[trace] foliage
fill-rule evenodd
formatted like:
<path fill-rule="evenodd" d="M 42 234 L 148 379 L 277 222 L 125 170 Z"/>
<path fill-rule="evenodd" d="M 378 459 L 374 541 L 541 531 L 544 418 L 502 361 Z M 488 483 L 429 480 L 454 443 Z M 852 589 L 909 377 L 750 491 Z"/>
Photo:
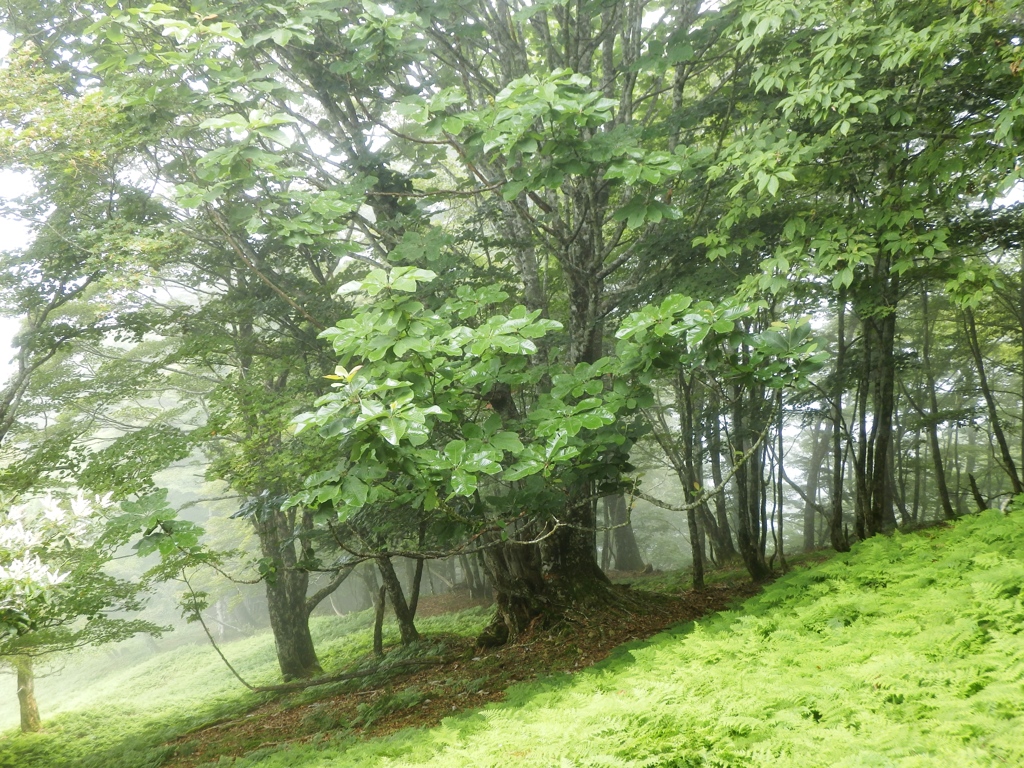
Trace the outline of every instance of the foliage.
<path fill-rule="evenodd" d="M 140 595 L 146 583 L 125 581 L 110 576 L 103 570 L 129 538 L 111 522 L 106 502 L 79 496 L 65 501 L 48 494 L 36 500 L 7 506 L 0 519 L 0 594 L 0 657 L 39 655 L 120 640 L 141 632 L 157 633 L 162 629 L 148 622 L 117 617 L 118 612 L 140 610 Z"/>
<path fill-rule="evenodd" d="M 689 297 L 672 293 L 659 304 L 650 304 L 625 318 L 615 336 L 621 340 L 616 352 L 627 370 L 634 369 L 647 382 L 657 369 L 680 370 L 702 370 L 720 386 L 739 385 L 748 387 L 760 383 L 776 389 L 801 383 L 824 362 L 828 353 L 820 352 L 807 321 L 791 323 L 777 322 L 758 334 L 749 332 L 749 320 L 762 306 L 731 299 L 714 304 L 708 301 L 695 302 Z"/>
<path fill-rule="evenodd" d="M 963 306 L 989 422 L 1014 477 L 982 357 L 997 358 L 1003 378 L 1018 378 L 1019 270 L 1012 257 L 979 260 L 979 249 L 1019 249 L 1018 212 L 996 213 L 995 201 L 1021 179 L 1021 18 L 1015 2 L 744 0 L 652 6 L 642 1 L 578 4 L 348 5 L 337 0 L 136 4 L 109 0 L 85 11 L 69 0 L 11 0 L 3 11 L 22 48 L 0 74 L 3 165 L 32 173 L 39 193 L 9 206 L 33 221 L 39 237 L 25 253 L 6 254 L 0 281 L 3 312 L 26 313 L 17 377 L 0 393 L 0 441 L 15 427 L 14 410 L 30 404 L 33 415 L 59 413 L 52 429 L 3 472 L 8 488 L 72 475 L 83 488 L 128 496 L 152 491 L 152 472 L 201 445 L 219 477 L 249 502 L 268 573 L 297 576 L 293 603 L 305 609 L 306 570 L 337 542 L 313 535 L 313 511 L 337 533 L 357 530 L 373 549 L 459 544 L 480 533 L 497 546 L 499 537 L 546 535 L 559 519 L 573 536 L 547 538 L 544 575 L 594 549 L 592 496 L 620 490 L 647 387 L 666 375 L 716 397 L 690 406 L 684 428 L 690 477 L 679 475 L 689 495 L 705 483 L 695 416 L 707 429 L 717 459 L 722 431 L 743 456 L 754 435 L 769 433 L 770 390 L 804 381 L 824 360 L 811 337 L 803 307 L 852 307 L 831 386 L 833 545 L 845 543 L 842 517 L 844 463 L 850 462 L 856 496 L 856 534 L 862 538 L 895 524 L 902 429 L 917 426 L 897 408 L 913 351 L 896 349 L 900 334 L 913 339 L 905 297 L 921 285 L 941 285 Z M 719 723 L 673 713 L 664 691 L 643 701 L 658 707 L 657 719 L 615 714 L 647 740 L 631 754 L 582 755 L 579 760 L 659 762 L 762 760 L 743 704 L 716 704 Z M 29 638 L 72 581 L 42 551 L 13 555 L 0 593 L 9 637 Z M 186 563 L 214 562 L 197 546 L 198 531 L 167 516 L 157 495 L 126 503 L 121 531 L 145 530 L 139 549 L 165 555 L 164 576 Z M 741 543 L 750 528 L 763 555 L 770 525 L 766 513 L 770 481 L 782 526 L 784 417 L 780 412 L 778 454 L 735 475 Z M 111 416 L 110 402 L 147 395 L 150 385 L 181 392 L 172 415 L 133 431 L 92 453 L 81 444 L 97 410 Z M 160 352 L 89 379 L 95 394 L 80 400 L 83 372 L 111 349 L 110 341 L 149 342 L 162 335 Z M 675 272 L 704 255 L 720 266 L 702 299 L 692 302 L 680 290 Z M 936 473 L 943 472 L 936 388 L 948 386 L 927 372 Z M 984 313 L 1000 282 L 1012 286 L 979 341 L 974 312 Z M 501 288 L 461 280 L 464 263 L 506 279 Z M 661 729 L 695 735 L 688 753 L 671 756 Z M 375 267 L 340 301 L 337 288 L 357 262 Z M 313 400 L 320 410 L 299 419 L 317 429 L 287 433 L 286 424 Z M 186 294 L 166 303 L 153 299 L 153 285 Z M 828 728 L 833 710 L 800 702 Z M 747 275 L 744 301 L 720 298 Z M 618 325 L 616 358 L 604 357 L 608 332 Z M 796 748 L 765 746 L 778 760 L 796 759 Z M 291 511 L 263 503 L 293 494 Z M 16 414 L 27 441 L 37 424 Z M 721 664 L 736 677 L 761 669 Z"/>
<path fill-rule="evenodd" d="M 742 94 L 751 118 L 750 130 L 730 144 L 707 173 L 734 182 L 720 232 L 705 241 L 712 259 L 747 245 L 772 249 L 758 280 L 763 289 L 782 290 L 793 275 L 828 278 L 836 289 L 864 283 L 866 292 L 891 270 L 896 276 L 949 256 L 947 217 L 967 200 L 995 198 L 1015 182 L 1016 139 L 1022 91 L 1014 62 L 1020 55 L 1018 21 L 1000 2 L 983 7 L 973 2 L 900 4 L 895 2 L 838 4 L 823 0 L 794 7 L 780 2 L 735 4 L 729 34 L 737 51 L 751 53 L 750 90 Z M 732 241 L 726 231 L 749 217 L 759 218 L 771 209 L 783 218 L 780 237 Z"/>
<path fill-rule="evenodd" d="M 344 288 L 362 291 L 374 300 L 322 334 L 332 342 L 341 364 L 333 377 L 335 391 L 319 399 L 317 411 L 297 419 L 300 430 L 315 425 L 323 438 L 341 444 L 344 461 L 309 478 L 307 489 L 289 501 L 324 509 L 342 523 L 361 510 L 414 510 L 472 530 L 527 515 L 555 514 L 566 504 L 560 494 L 571 478 L 583 476 L 614 485 L 630 444 L 624 430 L 634 397 L 626 381 L 617 381 L 609 390 L 602 379 L 613 371 L 610 359 L 564 371 L 535 364 L 536 340 L 561 326 L 520 305 L 503 314 L 498 309 L 509 296 L 498 287 L 464 288 L 434 311 L 411 294 L 436 275 L 410 266 L 389 270 L 375 269 L 362 281 Z M 543 377 L 550 376 L 549 391 L 536 393 Z M 376 516 L 376 528 L 387 528 L 387 517 Z M 398 529 L 416 530 L 405 520 Z"/>
<path fill-rule="evenodd" d="M 549 765 L 567 761 L 577 765 L 867 766 L 886 762 L 897 766 L 1014 764 L 1024 758 L 1018 736 L 1024 716 L 1018 692 L 1024 659 L 1020 628 L 1024 613 L 1020 584 L 1024 574 L 1024 521 L 1017 510 L 1008 515 L 992 511 L 941 528 L 867 541 L 828 562 L 784 576 L 743 607 L 695 625 L 683 625 L 646 643 L 628 646 L 589 672 L 513 688 L 506 703 L 450 719 L 435 729 L 392 735 L 385 741 L 286 746 L 238 760 L 234 764 L 316 768 L 329 765 L 504 765 L 511 750 L 524 765 Z M 160 656 L 122 678 L 103 680 L 111 696 L 132 690 L 146 712 L 157 703 L 148 688 L 155 679 L 182 698 L 159 714 L 169 726 L 160 735 L 167 739 L 183 708 L 196 707 L 196 679 L 229 686 L 227 672 L 197 665 L 198 654 L 212 658 L 210 650 L 184 649 L 173 663 Z M 57 718 L 52 735 L 4 742 L 7 753 L 44 740 L 53 753 L 32 765 L 75 765 L 81 742 L 59 734 L 84 726 L 84 714 Z M 273 662 L 269 645 L 255 638 L 229 646 L 236 657 L 263 644 L 261 665 L 272 676 Z M 325 619 L 322 626 L 341 641 L 367 642 Z M 182 671 L 170 680 L 153 672 L 169 666 Z M 97 700 L 106 718 L 123 711 Z M 106 765 L 120 765 L 116 752 L 108 752 Z M 213 717 L 213 709 L 199 709 L 198 718 Z M 567 726 L 578 736 L 565 740 Z"/>

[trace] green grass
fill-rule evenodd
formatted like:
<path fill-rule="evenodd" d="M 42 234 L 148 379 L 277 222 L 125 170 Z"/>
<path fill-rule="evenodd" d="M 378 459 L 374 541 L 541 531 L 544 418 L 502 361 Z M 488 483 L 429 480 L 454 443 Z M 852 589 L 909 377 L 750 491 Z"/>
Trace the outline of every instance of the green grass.
<path fill-rule="evenodd" d="M 1024 514 L 1007 517 L 991 512 L 944 529 L 870 540 L 822 565 L 785 576 L 741 608 L 626 649 L 585 674 L 514 688 L 505 703 L 447 720 L 438 728 L 400 733 L 385 740 L 359 742 L 349 739 L 268 750 L 230 764 L 236 768 L 339 768 L 343 766 L 461 766 L 758 767 L 921 767 L 1024 766 Z"/>
<path fill-rule="evenodd" d="M 991 511 L 945 528 L 869 540 L 823 564 L 790 573 L 741 607 L 623 648 L 606 661 L 585 672 L 512 688 L 505 703 L 449 718 L 436 728 L 404 731 L 384 739 L 361 741 L 343 731 L 306 744 L 283 744 L 209 765 L 238 768 L 341 768 L 345 766 L 548 766 L 814 768 L 1024 766 L 1024 511 L 1007 516 Z M 81 765 L 142 768 L 160 762 L 153 738 L 159 725 L 173 731 L 188 722 L 244 705 L 247 697 L 211 686 L 202 696 L 194 690 L 196 679 L 221 673 L 175 658 L 124 673 L 135 698 L 124 697 L 111 730 L 135 732 L 141 741 L 137 761 L 132 763 L 121 732 L 116 762 L 83 761 Z M 81 758 L 88 750 L 69 747 L 78 727 L 101 722 L 91 710 L 57 718 L 38 742 Z M 10 762 L 13 751 L 34 741 L 19 737 L 0 744 L 0 765 L 36 768 L 77 765 L 52 758 Z M 138 717 L 127 711 L 150 697 L 157 681 L 170 695 Z M 366 631 L 337 638 L 337 642 L 354 644 L 337 658 L 365 647 Z M 249 663 L 249 672 L 271 671 L 272 659 Z M 116 737 L 100 734 L 93 749 L 109 748 Z M 241 659 L 244 643 L 232 645 L 232 657 Z M 186 717 L 182 706 L 205 708 Z M 186 661 L 198 665 L 199 651 Z"/>
<path fill-rule="evenodd" d="M 153 656 L 138 664 L 117 666 L 106 654 L 92 654 L 75 672 L 73 680 L 93 679 L 87 687 L 69 688 L 67 694 L 75 708 L 63 701 L 63 711 L 53 715 L 47 709 L 43 700 L 44 733 L 21 734 L 11 731 L 0 742 L 0 768 L 146 768 L 160 766 L 170 751 L 159 745 L 214 721 L 240 715 L 270 698 L 267 694 L 252 694 L 242 687 L 208 644 L 184 646 Z M 371 648 L 372 611 L 342 617 L 316 617 L 310 624 L 320 661 L 327 671 L 343 667 L 368 653 Z M 256 685 L 280 682 L 271 635 L 265 633 L 221 647 L 243 678 Z M 420 620 L 417 625 L 426 633 L 451 633 L 471 635 L 480 631 L 491 615 L 485 610 L 475 609 L 458 614 Z M 323 694 L 325 686 L 289 696 L 296 704 Z M 385 625 L 385 642 L 397 642 L 397 632 L 392 625 Z"/>

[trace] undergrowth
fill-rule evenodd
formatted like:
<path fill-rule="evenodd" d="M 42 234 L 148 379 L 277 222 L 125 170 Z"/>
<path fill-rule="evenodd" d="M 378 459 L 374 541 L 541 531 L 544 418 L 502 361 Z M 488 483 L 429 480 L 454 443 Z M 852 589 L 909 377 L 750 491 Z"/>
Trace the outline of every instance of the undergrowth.
<path fill-rule="evenodd" d="M 1024 511 L 1005 516 L 995 511 L 962 520 L 950 527 L 869 540 L 823 564 L 790 573 L 739 608 L 619 649 L 612 657 L 581 674 L 556 676 L 511 688 L 504 703 L 445 719 L 441 725 L 365 741 L 353 727 L 418 704 L 423 694 L 412 686 L 366 704 L 349 723 L 312 708 L 305 717 L 326 731 L 304 742 L 266 745 L 240 758 L 221 757 L 213 766 L 240 768 L 340 768 L 344 766 L 554 766 L 652 768 L 814 768 L 1024 766 Z M 58 717 L 36 741 L 19 737 L 0 745 L 0 765 L 37 768 L 84 766 L 156 768 L 167 754 L 152 737 L 162 717 L 180 733 L 187 718 L 215 718 L 218 699 L 197 691 L 138 716 L 119 711 L 107 726 L 99 709 Z M 97 745 L 75 748 L 75 738 L 86 738 L 86 722 L 99 729 L 132 729 L 145 744 L 133 756 L 127 742 L 97 758 Z M 143 687 L 182 671 L 182 687 L 195 684 L 195 673 L 169 659 L 122 681 L 140 703 Z M 337 660 L 365 645 L 367 632 L 337 637 L 338 647 Z M 55 751 L 42 761 L 10 759 L 35 742 Z M 218 706 L 241 711 L 253 701 L 236 693 Z M 485 610 L 473 618 L 448 620 L 480 626 L 488 617 Z M 186 717 L 185 702 L 201 709 Z M 59 760 L 56 749 L 80 761 Z M 242 644 L 235 644 L 232 656 L 242 657 Z"/>
<path fill-rule="evenodd" d="M 838 768 L 1024 766 L 1024 512 L 1007 517 L 992 511 L 943 529 L 872 539 L 822 565 L 789 574 L 738 609 L 628 647 L 586 673 L 512 688 L 505 703 L 448 719 L 436 729 L 407 731 L 384 739 L 360 742 L 344 734 L 309 744 L 274 747 L 229 763 L 235 768 L 338 768 L 342 766 L 584 766 L 684 768 L 706 766 L 746 768 L 834 766 Z"/>
<path fill-rule="evenodd" d="M 272 696 L 247 692 L 230 673 L 209 645 L 187 645 L 155 656 L 139 664 L 111 669 L 108 657 L 97 655 L 83 666 L 76 677 L 88 676 L 92 669 L 97 673 L 87 690 L 68 693 L 76 707 L 54 714 L 43 700 L 44 732 L 24 735 L 11 731 L 0 742 L 0 768 L 159 768 L 175 750 L 162 744 L 206 725 L 242 716 Z M 371 652 L 372 610 L 343 617 L 315 617 L 310 625 L 321 663 L 327 672 L 349 665 Z M 256 686 L 280 681 L 271 635 L 264 633 L 223 645 L 223 649 L 243 677 Z M 489 610 L 472 609 L 460 613 L 421 619 L 416 625 L 426 634 L 456 634 L 471 636 L 479 632 L 490 618 Z M 301 704 L 331 692 L 337 685 L 299 691 L 283 698 L 286 704 Z M 395 625 L 385 624 L 385 643 L 396 643 L 399 639 Z"/>

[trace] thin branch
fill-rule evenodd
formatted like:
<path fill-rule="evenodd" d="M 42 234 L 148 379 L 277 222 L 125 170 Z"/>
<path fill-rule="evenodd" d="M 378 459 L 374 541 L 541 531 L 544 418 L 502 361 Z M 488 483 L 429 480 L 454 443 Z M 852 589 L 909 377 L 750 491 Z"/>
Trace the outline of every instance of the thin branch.
<path fill-rule="evenodd" d="M 210 204 L 204 206 L 224 234 L 235 253 L 258 277 L 268 287 L 290 306 L 300 314 L 318 330 L 322 331 L 327 328 L 317 320 L 266 276 L 257 266 L 254 260 L 255 255 L 247 245 L 239 241 L 231 230 L 229 225 L 220 212 Z"/>
<path fill-rule="evenodd" d="M 704 492 L 689 503 L 684 505 L 673 505 L 646 494 L 635 488 L 631 491 L 632 495 L 667 510 L 677 512 L 688 512 L 698 508 L 717 495 L 724 491 L 728 483 L 745 464 L 760 446 L 770 431 L 773 425 L 771 416 L 769 416 L 767 425 L 752 446 L 733 465 L 729 472 L 723 479 L 721 484 L 710 490 Z"/>
<path fill-rule="evenodd" d="M 255 692 L 257 688 L 246 681 L 238 672 L 225 656 L 215 641 L 207 625 L 202 617 L 201 611 L 197 608 L 194 613 L 196 619 L 202 627 L 210 643 L 220 658 L 236 678 L 248 689 Z M 194 601 L 198 599 L 183 569 L 181 575 L 182 579 L 192 596 Z"/>
<path fill-rule="evenodd" d="M 358 563 L 351 563 L 337 571 L 329 583 L 306 599 L 305 604 L 306 613 L 308 617 L 316 607 L 321 602 L 334 592 L 345 581 L 355 568 Z"/>

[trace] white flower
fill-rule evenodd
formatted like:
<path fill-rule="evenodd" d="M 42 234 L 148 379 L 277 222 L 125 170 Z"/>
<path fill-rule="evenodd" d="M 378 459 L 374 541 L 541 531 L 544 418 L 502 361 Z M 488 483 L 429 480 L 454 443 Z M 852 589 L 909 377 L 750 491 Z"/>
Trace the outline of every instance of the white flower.
<path fill-rule="evenodd" d="M 26 519 L 28 509 L 26 505 L 22 504 L 13 506 L 9 509 L 7 515 L 8 519 L 15 522 Z"/>
<path fill-rule="evenodd" d="M 44 587 L 55 586 L 67 579 L 68 574 L 59 572 L 56 568 L 46 565 L 36 555 L 15 558 L 6 566 L 0 565 L 0 581 L 9 581 L 22 584 L 32 584 Z"/>
<path fill-rule="evenodd" d="M 93 516 L 95 512 L 95 508 L 93 502 L 85 497 L 80 491 L 77 496 L 70 501 L 71 514 L 78 519 L 83 519 Z"/>
<path fill-rule="evenodd" d="M 43 537 L 40 531 L 26 528 L 21 521 L 17 521 L 0 527 L 0 547 L 21 551 L 29 550 L 42 544 Z"/>
<path fill-rule="evenodd" d="M 39 500 L 43 516 L 48 520 L 58 524 L 64 522 L 67 516 L 67 512 L 61 507 L 57 499 L 50 495 L 46 495 Z"/>

